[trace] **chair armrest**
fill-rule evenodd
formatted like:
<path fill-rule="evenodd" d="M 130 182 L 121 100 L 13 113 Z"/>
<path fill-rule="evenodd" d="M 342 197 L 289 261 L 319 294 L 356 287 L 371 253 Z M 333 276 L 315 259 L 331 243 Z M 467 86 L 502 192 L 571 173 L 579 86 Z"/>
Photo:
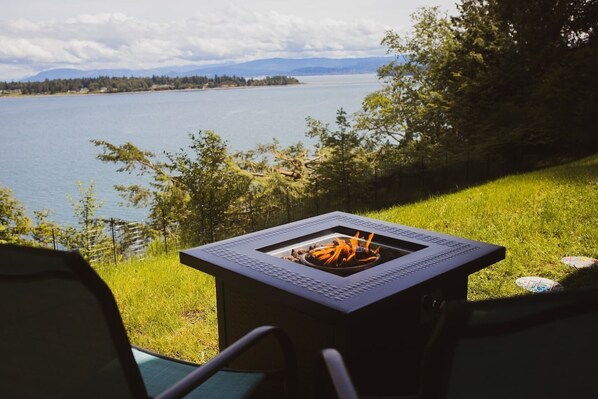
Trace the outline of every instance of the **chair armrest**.
<path fill-rule="evenodd" d="M 358 395 L 355 389 L 342 357 L 336 349 L 329 348 L 321 351 L 321 355 L 325 368 L 329 375 L 335 392 L 339 399 L 358 399 Z"/>
<path fill-rule="evenodd" d="M 339 352 L 335 349 L 324 349 L 321 353 L 322 364 L 324 365 L 330 377 L 335 394 L 338 399 L 359 399 L 358 394 L 354 386 L 343 359 Z M 377 395 L 372 397 L 368 396 L 362 396 L 361 399 L 418 399 L 418 396 L 414 395 L 404 396 L 381 396 Z M 327 392 L 328 396 L 333 392 Z"/>
<path fill-rule="evenodd" d="M 286 375 L 285 392 L 285 398 L 293 397 L 296 393 L 296 383 L 297 367 L 296 356 L 290 340 L 285 332 L 277 327 L 269 326 L 262 326 L 256 328 L 223 350 L 215 357 L 193 371 L 174 385 L 155 397 L 155 399 L 175 399 L 182 398 L 189 393 L 246 351 L 267 336 L 272 335 L 277 339 L 283 353 L 284 369 Z"/>

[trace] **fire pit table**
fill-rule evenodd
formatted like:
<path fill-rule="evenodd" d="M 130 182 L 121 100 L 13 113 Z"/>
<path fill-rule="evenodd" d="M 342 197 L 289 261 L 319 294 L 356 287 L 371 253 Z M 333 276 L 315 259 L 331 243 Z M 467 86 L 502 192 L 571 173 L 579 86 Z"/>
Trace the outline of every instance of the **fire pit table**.
<path fill-rule="evenodd" d="M 301 398 L 314 397 L 314 363 L 317 353 L 324 347 L 333 347 L 342 352 L 360 394 L 407 394 L 415 391 L 422 351 L 434 325 L 438 309 L 444 300 L 466 298 L 468 275 L 505 258 L 505 248 L 493 245 L 339 212 L 327 214 L 183 251 L 179 254 L 182 263 L 214 276 L 216 281 L 219 339 L 221 350 L 256 326 L 267 324 L 276 325 L 287 331 L 298 353 Z M 238 361 L 234 367 L 274 367 L 278 361 L 274 343 L 264 341 L 263 345 L 272 345 L 272 351 L 259 348 Z M 264 357 L 263 353 L 272 353 L 272 358 Z"/>

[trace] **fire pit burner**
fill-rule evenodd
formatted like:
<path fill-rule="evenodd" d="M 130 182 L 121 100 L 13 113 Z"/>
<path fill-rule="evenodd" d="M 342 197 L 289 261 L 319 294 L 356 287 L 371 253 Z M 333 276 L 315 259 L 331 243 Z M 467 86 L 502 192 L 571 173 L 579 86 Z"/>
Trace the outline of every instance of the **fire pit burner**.
<path fill-rule="evenodd" d="M 373 233 L 362 233 L 358 231 L 353 234 L 345 234 L 348 232 L 334 231 L 335 232 L 325 231 L 320 236 L 289 245 L 285 242 L 279 245 L 283 247 L 265 252 L 280 258 L 341 276 L 348 276 L 412 252 L 412 250 L 401 249 L 385 245 L 377 241 Z"/>

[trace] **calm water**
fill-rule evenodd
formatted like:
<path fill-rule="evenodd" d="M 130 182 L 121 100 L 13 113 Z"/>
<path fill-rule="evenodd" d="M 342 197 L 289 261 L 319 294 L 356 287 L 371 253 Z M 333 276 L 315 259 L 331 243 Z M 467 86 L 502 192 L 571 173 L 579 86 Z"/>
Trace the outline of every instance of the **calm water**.
<path fill-rule="evenodd" d="M 305 118 L 309 116 L 334 125 L 337 109 L 342 107 L 349 113 L 357 111 L 364 96 L 380 88 L 375 75 L 300 77 L 304 85 L 296 86 L 178 92 L 139 93 L 106 95 L 39 97 L 0 99 L 0 184 L 13 190 L 14 196 L 25 205 L 30 215 L 35 210 L 46 208 L 54 210 L 53 219 L 62 224 L 74 223 L 72 206 L 66 195 L 78 198 L 77 179 L 86 185 L 94 181 L 98 198 L 105 202 L 98 216 L 137 220 L 144 220 L 145 211 L 119 206 L 121 199 L 113 188 L 114 184 L 140 183 L 138 176 L 117 173 L 115 165 L 105 164 L 96 159 L 98 149 L 90 143 L 89 139 L 100 139 L 119 144 L 129 141 L 141 148 L 160 154 L 164 151 L 175 151 L 189 144 L 188 134 L 200 130 L 213 129 L 225 139 L 232 150 L 244 150 L 277 138 L 284 146 L 299 141 L 307 142 Z"/>

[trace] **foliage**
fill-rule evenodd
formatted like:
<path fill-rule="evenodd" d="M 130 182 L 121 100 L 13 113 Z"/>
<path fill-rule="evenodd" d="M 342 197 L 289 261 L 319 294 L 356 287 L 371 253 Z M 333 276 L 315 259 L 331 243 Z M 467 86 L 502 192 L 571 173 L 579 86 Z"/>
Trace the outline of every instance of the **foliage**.
<path fill-rule="evenodd" d="M 384 88 L 367 96 L 363 102 L 363 110 L 358 119 L 358 127 L 367 130 L 378 141 L 382 143 L 388 142 L 398 146 L 405 145 L 413 141 L 432 140 L 437 138 L 448 124 L 445 113 L 446 106 L 443 101 L 442 94 L 443 89 L 435 78 L 451 53 L 453 46 L 452 35 L 448 18 L 440 12 L 438 7 L 419 9 L 412 17 L 415 21 L 413 34 L 402 36 L 390 30 L 381 42 L 396 59 L 379 70 L 379 76 L 385 83 Z"/>
<path fill-rule="evenodd" d="M 118 146 L 102 140 L 91 140 L 95 146 L 102 148 L 102 153 L 96 157 L 102 161 L 121 165 L 116 171 L 130 173 L 136 172 L 138 176 L 147 175 L 153 177 L 149 187 L 142 186 L 137 184 L 125 186 L 116 184 L 115 188 L 133 206 L 144 208 L 149 206 L 149 215 L 150 223 L 154 230 L 170 234 L 177 229 L 177 223 L 185 213 L 188 196 L 176 181 L 171 174 L 172 170 L 171 165 L 164 161 L 159 161 L 154 153 L 141 150 L 130 142 Z"/>
<path fill-rule="evenodd" d="M 49 219 L 52 213 L 49 209 L 35 210 L 34 213 L 35 223 L 31 230 L 31 236 L 34 242 L 43 247 L 50 247 L 55 245 L 59 238 L 61 229 L 59 225 Z"/>
<path fill-rule="evenodd" d="M 556 0 L 541 0 L 529 2 L 486 0 L 463 0 L 458 5 L 458 15 L 450 19 L 435 8 L 420 8 L 414 15 L 413 32 L 407 36 L 388 31 L 382 42 L 397 59 L 378 70 L 385 87 L 366 97 L 357 120 L 357 127 L 366 131 L 381 149 L 402 164 L 416 164 L 425 157 L 429 160 L 454 158 L 481 159 L 492 157 L 495 169 L 503 174 L 533 168 L 544 164 L 591 153 L 597 148 L 598 142 L 594 130 L 598 102 L 596 98 L 598 61 L 596 23 L 597 2 L 560 2 Z"/>
<path fill-rule="evenodd" d="M 238 203 L 239 199 L 246 191 L 250 182 L 250 176 L 242 172 L 229 153 L 225 142 L 213 131 L 207 131 L 191 136 L 191 155 L 182 150 L 177 153 L 167 155 L 170 162 L 170 168 L 178 173 L 174 180 L 183 188 L 188 196 L 185 215 L 180 219 L 181 229 L 188 242 L 203 243 L 215 241 L 217 237 L 221 236 L 220 231 L 223 227 L 226 215 Z"/>
<path fill-rule="evenodd" d="M 203 243 L 215 240 L 227 226 L 228 221 L 226 214 L 231 212 L 249 186 L 250 177 L 240 169 L 229 152 L 226 143 L 215 133 L 211 131 L 202 132 L 190 135 L 191 143 L 188 152 L 182 149 L 175 153 L 165 153 L 165 161 L 158 161 L 153 153 L 142 151 L 131 143 L 118 146 L 102 141 L 92 141 L 95 145 L 103 148 L 103 153 L 97 156 L 102 161 L 121 164 L 117 171 L 152 175 L 153 179 L 149 188 L 137 185 L 117 187 L 132 204 L 138 206 L 150 205 L 150 220 L 155 230 L 162 231 L 172 228 L 182 234 L 184 242 L 195 243 Z"/>
<path fill-rule="evenodd" d="M 367 179 L 369 168 L 361 138 L 348 121 L 346 112 L 342 108 L 337 111 L 336 124 L 338 129 L 334 131 L 320 121 L 308 117 L 308 124 L 309 130 L 306 136 L 319 139 L 316 148 L 319 158 L 314 171 L 315 175 L 312 184 L 312 189 L 330 199 L 336 208 L 351 211 L 355 202 L 368 192 L 368 184 Z"/>
<path fill-rule="evenodd" d="M 318 121 L 308 118 L 309 136 L 318 139 L 317 152 L 314 156 L 301 142 L 284 148 L 277 141 L 259 146 L 253 150 L 230 154 L 226 143 L 216 133 L 209 131 L 190 136 L 191 142 L 188 148 L 175 153 L 164 153 L 164 160 L 158 160 L 155 154 L 141 150 L 130 142 L 119 146 L 104 141 L 94 140 L 94 144 L 104 150 L 97 156 L 101 161 L 119 164 L 118 171 L 150 176 L 152 180 L 149 187 L 137 185 L 116 187 L 132 205 L 150 207 L 150 220 L 154 230 L 162 232 L 168 229 L 181 235 L 183 242 L 195 244 L 205 243 L 318 213 L 321 209 L 318 204 L 326 202 L 326 208 L 351 210 L 358 203 L 362 206 L 369 189 L 368 179 L 372 173 L 371 160 L 373 152 L 361 143 L 362 139 L 350 125 L 345 112 L 340 109 L 337 118 L 338 130 L 334 131 Z"/>
<path fill-rule="evenodd" d="M 62 230 L 60 238 L 61 244 L 70 249 L 78 249 L 85 259 L 95 259 L 94 252 L 97 248 L 103 247 L 107 245 L 109 238 L 104 232 L 106 222 L 97 216 L 97 212 L 103 204 L 97 200 L 93 181 L 87 188 L 78 180 L 79 199 L 75 199 L 69 196 L 69 199 L 73 206 L 74 214 L 77 220 L 77 227 L 68 226 Z"/>
<path fill-rule="evenodd" d="M 200 89 L 226 87 L 241 87 L 275 85 L 299 84 L 298 80 L 292 77 L 280 76 L 268 77 L 261 79 L 247 79 L 235 76 L 216 76 L 210 78 L 203 76 L 179 77 L 174 78 L 163 76 L 141 77 L 110 77 L 63 79 L 46 80 L 42 82 L 0 82 L 0 93 L 5 92 L 9 93 L 17 91 L 26 95 L 37 94 L 78 93 L 104 93 L 150 91 Z"/>
<path fill-rule="evenodd" d="M 276 139 L 272 143 L 258 145 L 257 149 L 236 153 L 235 159 L 241 169 L 249 173 L 253 179 L 244 196 L 244 207 L 250 215 L 249 229 L 254 230 L 291 220 L 291 203 L 299 202 L 309 197 L 308 187 L 314 176 L 313 169 L 318 159 L 311 156 L 310 151 L 301 143 L 294 144 L 283 148 Z"/>
<path fill-rule="evenodd" d="M 24 242 L 31 228 L 31 221 L 26 215 L 26 211 L 23 205 L 18 200 L 13 197 L 12 190 L 5 187 L 0 186 L 0 243 L 20 243 Z"/>

